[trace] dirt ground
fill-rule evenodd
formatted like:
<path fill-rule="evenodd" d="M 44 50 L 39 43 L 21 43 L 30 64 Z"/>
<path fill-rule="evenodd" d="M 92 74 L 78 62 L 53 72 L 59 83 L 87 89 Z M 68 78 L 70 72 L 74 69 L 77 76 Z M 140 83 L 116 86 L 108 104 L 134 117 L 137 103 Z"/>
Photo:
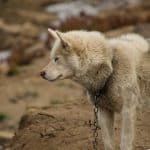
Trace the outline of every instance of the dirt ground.
<path fill-rule="evenodd" d="M 15 150 L 86 150 L 92 150 L 92 133 L 88 124 L 88 120 L 92 118 L 91 109 L 90 105 L 86 101 L 81 99 L 82 100 L 75 101 L 68 104 L 62 105 L 55 107 L 51 107 L 43 109 L 32 110 L 32 114 L 31 112 L 24 116 L 22 119 L 19 131 L 16 135 L 13 141 L 12 149 Z M 147 150 L 150 146 L 150 127 L 149 129 L 150 124 L 150 120 L 149 116 L 150 112 L 149 110 L 145 112 L 142 112 L 138 115 L 137 124 L 136 140 L 135 145 L 135 150 Z M 118 144 L 119 141 L 120 125 L 119 127 L 120 119 L 118 115 L 116 119 L 115 130 L 115 140 Z M 101 136 L 101 129 L 99 132 L 99 149 L 104 150 L 102 141 Z M 115 150 L 119 149 L 118 145 L 117 145 Z"/>
<path fill-rule="evenodd" d="M 78 85 L 68 80 L 64 81 L 60 81 L 52 83 L 46 81 L 40 78 L 39 73 L 40 69 L 47 63 L 48 59 L 48 55 L 45 57 L 40 59 L 33 62 L 30 66 L 26 67 L 21 67 L 21 73 L 16 76 L 8 78 L 0 78 L 0 91 L 1 95 L 0 102 L 1 102 L 0 109 L 3 112 L 8 115 L 8 119 L 0 125 L 0 128 L 4 131 L 8 131 L 12 132 L 16 129 L 21 117 L 25 112 L 26 114 L 22 119 L 19 126 L 19 130 L 16 131 L 15 136 L 11 144 L 10 148 L 13 150 L 78 150 L 76 149 L 83 150 L 85 149 L 90 150 L 92 149 L 92 132 L 89 126 L 89 122 L 93 117 L 92 111 L 92 107 L 86 98 L 84 94 L 84 90 Z M 136 135 L 135 150 L 145 150 L 150 148 L 150 110 L 147 106 L 144 109 L 139 111 L 137 121 L 137 128 Z M 117 149 L 118 149 L 120 137 L 120 118 L 118 114 L 116 118 L 115 129 L 115 140 L 118 144 Z M 99 147 L 103 150 L 103 146 L 101 136 L 101 129 L 99 132 Z"/>
<path fill-rule="evenodd" d="M 42 51 L 44 54 L 47 53 L 44 57 L 40 58 L 33 53 L 35 57 L 32 61 L 27 59 L 28 63 L 22 67 L 20 61 L 24 55 L 25 60 L 35 50 L 35 53 L 39 48 L 40 52 L 45 46 L 50 47 L 48 40 L 50 40 L 47 36 L 47 28 L 52 26 L 52 22 L 58 21 L 59 17 L 53 13 L 49 13 L 45 11 L 45 6 L 59 2 L 64 2 L 64 0 L 38 0 L 34 1 L 28 0 L 10 0 L 12 1 L 2 0 L 0 3 L 0 9 L 2 10 L 0 13 L 0 51 L 9 50 L 13 53 L 19 56 L 19 60 L 15 57 L 13 62 L 17 64 L 17 69 L 16 75 L 9 77 L 5 75 L 11 66 L 4 66 L 4 73 L 0 71 L 0 150 L 81 150 L 92 150 L 92 134 L 91 127 L 89 127 L 89 120 L 93 120 L 93 111 L 92 106 L 85 96 L 85 90 L 77 84 L 69 80 L 59 81 L 51 83 L 44 80 L 40 77 L 39 72 L 48 61 L 48 51 Z M 129 10 L 130 15 L 127 13 L 128 9 L 116 9 L 116 11 L 108 11 L 100 12 L 95 16 L 89 16 L 82 13 L 77 17 L 72 17 L 60 23 L 58 29 L 63 30 L 78 29 L 82 29 L 106 31 L 108 36 L 118 35 L 118 33 L 136 32 L 142 34 L 145 38 L 150 38 L 150 17 L 148 0 L 142 0 L 142 7 L 131 9 L 132 7 Z M 150 149 L 150 107 L 144 106 L 143 108 L 138 110 L 136 137 L 135 146 L 135 150 L 146 150 Z M 116 116 L 115 129 L 115 140 L 117 145 L 115 150 L 119 149 L 120 135 L 120 117 L 118 113 Z M 99 149 L 104 150 L 101 135 L 101 130 L 99 130 Z M 19 50 L 20 50 L 26 53 L 23 55 L 18 54 Z M 116 4 L 115 9 L 119 4 L 116 0 L 114 0 Z M 114 5 L 110 0 L 105 3 L 110 2 Z M 130 6 L 131 1 L 128 1 Z M 93 2 L 91 0 L 86 1 Z"/>

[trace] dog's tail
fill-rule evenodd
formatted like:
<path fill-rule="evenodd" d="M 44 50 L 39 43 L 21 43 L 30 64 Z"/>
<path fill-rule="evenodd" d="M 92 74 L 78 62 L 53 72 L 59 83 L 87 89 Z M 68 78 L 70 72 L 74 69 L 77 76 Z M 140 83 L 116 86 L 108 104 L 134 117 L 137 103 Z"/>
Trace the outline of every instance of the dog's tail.
<path fill-rule="evenodd" d="M 147 38 L 147 41 L 149 45 L 149 50 L 148 51 L 150 55 L 150 38 Z"/>
<path fill-rule="evenodd" d="M 147 41 L 149 44 L 150 46 L 150 38 L 148 38 Z"/>
<path fill-rule="evenodd" d="M 128 41 L 132 43 L 136 48 L 142 52 L 148 52 L 150 44 L 148 43 L 150 43 L 150 39 L 148 39 L 148 40 L 141 36 L 137 34 L 132 33 L 130 34 L 122 35 L 120 38 L 120 39 Z"/>

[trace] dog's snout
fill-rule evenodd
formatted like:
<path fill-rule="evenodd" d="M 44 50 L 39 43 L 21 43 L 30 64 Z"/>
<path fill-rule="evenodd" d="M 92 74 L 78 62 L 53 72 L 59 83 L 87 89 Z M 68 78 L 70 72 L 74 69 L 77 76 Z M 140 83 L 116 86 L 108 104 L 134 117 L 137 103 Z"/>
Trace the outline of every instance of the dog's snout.
<path fill-rule="evenodd" d="M 45 71 L 41 71 L 40 74 L 43 78 L 44 77 L 46 73 Z"/>

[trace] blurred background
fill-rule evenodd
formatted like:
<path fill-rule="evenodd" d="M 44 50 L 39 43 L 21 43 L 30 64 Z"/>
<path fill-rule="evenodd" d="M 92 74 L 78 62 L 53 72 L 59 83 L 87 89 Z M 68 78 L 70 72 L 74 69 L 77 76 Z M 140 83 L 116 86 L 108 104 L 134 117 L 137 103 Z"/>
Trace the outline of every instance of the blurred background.
<path fill-rule="evenodd" d="M 76 138 L 72 141 L 68 141 L 71 143 L 71 149 L 73 150 L 72 146 L 76 149 L 82 149 L 85 142 L 88 145 L 90 137 L 89 137 L 86 129 L 85 132 L 82 128 L 91 117 L 91 107 L 84 96 L 85 94 L 83 89 L 78 85 L 68 80 L 49 83 L 40 78 L 39 73 L 42 67 L 48 62 L 52 39 L 48 34 L 47 29 L 49 27 L 63 31 L 78 29 L 91 30 L 97 30 L 105 33 L 107 37 L 111 37 L 130 32 L 134 32 L 142 34 L 145 38 L 150 38 L 150 0 L 31 0 L 0 0 L 0 150 L 10 149 L 21 150 L 34 150 L 34 145 L 26 146 L 22 141 L 30 142 L 26 139 L 30 139 L 35 146 L 34 139 L 36 136 L 32 137 L 30 134 L 23 138 L 24 132 L 20 133 L 17 129 L 23 129 L 31 120 L 27 122 L 20 118 L 28 112 L 49 112 L 63 123 L 64 131 L 68 123 L 73 128 L 76 124 L 77 131 L 67 130 L 70 137 Z M 143 145 L 139 144 L 137 140 L 137 149 L 140 150 L 150 147 L 150 136 L 146 133 L 150 131 L 143 123 L 142 125 L 146 131 L 140 130 L 140 135 L 146 135 L 146 138 L 140 141 Z M 65 147 L 67 144 L 59 136 L 60 145 L 61 149 L 70 149 Z M 40 149 L 47 150 L 48 145 L 53 145 L 48 141 L 44 142 L 44 148 L 38 148 Z M 44 128 L 39 128 L 36 130 L 44 130 L 46 125 L 42 125 L 38 124 Z M 72 122 L 66 122 L 67 118 L 71 118 Z M 83 132 L 83 134 L 77 136 L 77 132 Z M 42 143 L 37 137 L 36 145 L 39 141 Z M 11 139 L 15 134 L 15 139 Z M 149 126 L 150 124 L 150 120 L 148 120 Z M 52 150 L 56 147 L 51 148 L 49 148 Z M 72 118 L 69 117 L 71 113 Z M 75 140 L 76 144 L 72 142 Z M 81 142 L 78 142 L 79 138 Z M 38 150 L 36 146 L 35 150 Z"/>

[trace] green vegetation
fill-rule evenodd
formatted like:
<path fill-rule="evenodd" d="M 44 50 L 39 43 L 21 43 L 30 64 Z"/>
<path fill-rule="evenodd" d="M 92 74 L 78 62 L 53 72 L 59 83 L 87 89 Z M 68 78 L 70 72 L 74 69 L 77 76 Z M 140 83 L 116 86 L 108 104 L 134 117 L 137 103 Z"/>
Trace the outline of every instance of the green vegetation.
<path fill-rule="evenodd" d="M 7 74 L 7 76 L 11 76 L 18 75 L 19 74 L 19 70 L 16 66 L 12 66 L 14 67 L 11 67 Z"/>
<path fill-rule="evenodd" d="M 65 101 L 58 99 L 51 99 L 50 102 L 51 105 L 56 105 L 65 103 L 63 102 Z"/>
<path fill-rule="evenodd" d="M 0 112 L 0 122 L 2 122 L 9 118 L 7 114 Z"/>
<path fill-rule="evenodd" d="M 26 91 L 22 97 L 30 97 L 37 98 L 39 95 L 37 91 Z"/>
<path fill-rule="evenodd" d="M 62 87 L 66 85 L 64 82 L 59 82 L 55 85 Z"/>
<path fill-rule="evenodd" d="M 64 86 L 70 88 L 75 88 L 74 84 L 71 83 L 59 82 L 58 81 L 57 86 L 64 87 Z"/>

